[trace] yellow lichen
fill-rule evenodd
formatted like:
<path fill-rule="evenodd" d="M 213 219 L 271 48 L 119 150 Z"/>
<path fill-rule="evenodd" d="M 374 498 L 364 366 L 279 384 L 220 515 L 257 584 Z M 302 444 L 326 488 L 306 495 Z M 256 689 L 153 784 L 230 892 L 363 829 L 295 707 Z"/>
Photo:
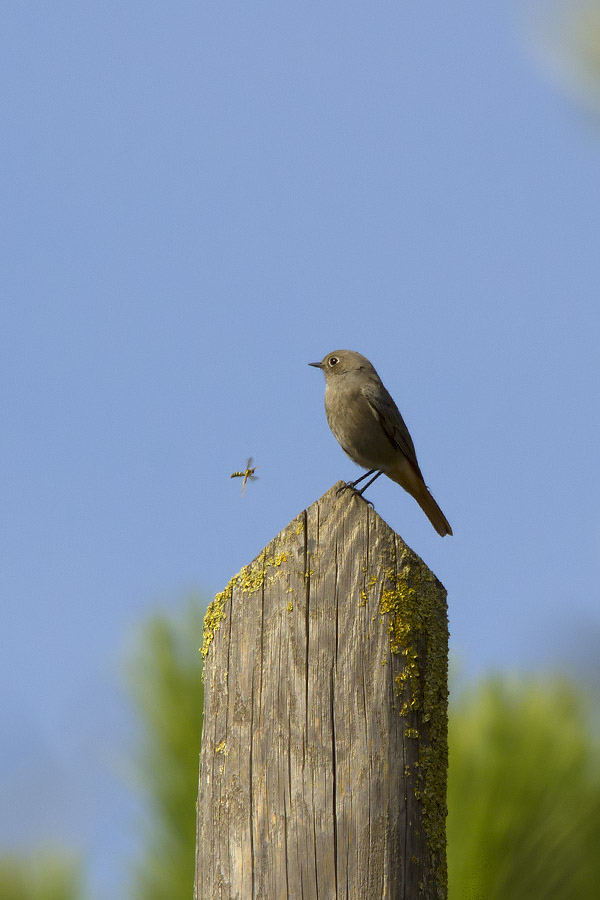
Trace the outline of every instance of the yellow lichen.
<path fill-rule="evenodd" d="M 280 568 L 287 559 L 287 552 L 274 553 L 268 554 L 269 547 L 265 549 L 254 562 L 242 568 L 239 573 L 232 578 L 224 590 L 217 594 L 207 610 L 204 621 L 203 640 L 201 651 L 202 657 L 206 656 L 222 621 L 226 618 L 225 607 L 231 600 L 234 588 L 247 595 L 255 594 L 262 588 L 266 580 L 270 585 L 275 579 L 278 573 L 274 573 L 268 577 L 268 570 Z"/>
<path fill-rule="evenodd" d="M 401 702 L 399 714 L 412 717 L 405 731 L 405 736 L 419 741 L 415 773 L 414 794 L 422 802 L 422 820 L 434 868 L 439 898 L 447 896 L 445 833 L 448 750 L 447 745 L 447 649 L 448 635 L 444 593 L 435 577 L 408 548 L 400 546 L 397 557 L 395 545 L 390 554 L 394 563 L 386 572 L 386 583 L 381 595 L 380 614 L 389 634 L 391 654 L 402 657 L 402 669 L 395 679 L 396 690 Z"/>
<path fill-rule="evenodd" d="M 200 649 L 203 659 L 207 655 L 210 645 L 213 641 L 215 632 L 219 629 L 221 623 L 225 618 L 224 606 L 231 598 L 234 584 L 236 576 L 230 580 L 230 581 L 224 590 L 216 595 L 214 599 L 208 607 L 204 618 L 203 639 L 203 644 Z"/>
<path fill-rule="evenodd" d="M 272 566 L 279 567 L 283 562 L 287 561 L 287 552 L 283 552 L 275 556 L 271 559 L 267 561 L 267 564 Z"/>

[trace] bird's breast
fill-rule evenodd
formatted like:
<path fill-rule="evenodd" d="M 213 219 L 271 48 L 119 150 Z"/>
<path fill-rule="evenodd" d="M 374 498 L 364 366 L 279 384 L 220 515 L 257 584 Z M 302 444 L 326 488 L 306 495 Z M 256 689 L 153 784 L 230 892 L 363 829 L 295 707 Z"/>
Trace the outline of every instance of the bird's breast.
<path fill-rule="evenodd" d="M 351 459 L 363 467 L 381 469 L 393 465 L 397 450 L 395 450 L 381 426 L 371 406 L 360 389 L 338 385 L 328 386 L 325 393 L 325 407 L 328 423 L 332 432 L 344 450 Z"/>

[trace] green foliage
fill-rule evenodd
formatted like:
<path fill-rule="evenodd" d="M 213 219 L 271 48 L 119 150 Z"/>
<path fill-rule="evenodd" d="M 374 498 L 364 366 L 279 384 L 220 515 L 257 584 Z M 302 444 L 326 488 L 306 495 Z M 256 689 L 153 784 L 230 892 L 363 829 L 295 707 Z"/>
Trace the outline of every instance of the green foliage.
<path fill-rule="evenodd" d="M 588 728 L 583 691 L 559 678 L 542 681 L 497 679 L 472 686 L 452 702 L 450 712 L 450 754 L 448 838 L 451 900 L 595 900 L 600 879 L 600 758 L 597 745 Z M 201 720 L 201 663 L 198 651 L 203 620 L 196 607 L 178 624 L 158 616 L 146 627 L 136 667 L 136 693 L 147 729 L 142 771 L 153 816 L 152 828 L 137 879 L 135 896 L 142 900 L 190 900 L 195 838 L 194 815 Z"/>
<path fill-rule="evenodd" d="M 129 679 L 144 728 L 138 763 L 139 780 L 149 809 L 143 856 L 135 868 L 132 896 L 141 900 L 189 900 L 193 892 L 195 845 L 195 813 L 198 782 L 198 767 L 203 703 L 202 664 L 199 648 L 202 642 L 203 617 L 198 603 L 190 603 L 186 613 L 176 620 L 158 614 L 144 627 L 134 661 L 130 667 Z"/>
<path fill-rule="evenodd" d="M 596 91 L 600 90 L 600 3 L 596 0 L 580 0 L 575 4 L 570 0 L 569 4 L 564 2 L 564 7 L 567 27 L 563 29 L 570 38 L 571 49 L 576 59 L 589 76 Z"/>
<path fill-rule="evenodd" d="M 600 770 L 598 748 L 587 728 L 582 693 L 562 680 L 510 682 L 496 678 L 466 692 L 450 708 L 450 750 L 448 840 L 450 897 L 454 900 L 596 900 L 600 883 Z"/>
<path fill-rule="evenodd" d="M 450 899 L 455 900 L 596 900 L 600 878 L 600 751 L 589 727 L 583 690 L 561 679 L 537 680 L 496 678 L 465 689 L 451 702 L 449 744 L 450 750 L 448 840 Z M 139 900 L 188 900 L 192 896 L 195 847 L 195 808 L 202 713 L 202 613 L 197 602 L 178 618 L 157 615 L 144 626 L 129 676 L 143 726 L 138 763 L 139 783 L 145 795 L 148 812 L 143 851 L 135 870 L 130 897 Z M 78 864 L 57 853 L 27 857 L 0 857 L 0 900 L 81 900 L 83 894 Z"/>
<path fill-rule="evenodd" d="M 596 900 L 600 875 L 600 755 L 588 726 L 582 689 L 557 678 L 544 681 L 497 679 L 488 680 L 465 691 L 451 703 L 448 841 L 451 900 Z M 151 814 L 145 855 L 138 869 L 134 894 L 140 900 L 189 900 L 193 878 L 198 757 L 201 722 L 201 661 L 198 649 L 201 642 L 202 618 L 196 606 L 178 623 L 158 616 L 145 628 L 134 671 L 137 700 L 146 728 L 141 768 Z"/>
<path fill-rule="evenodd" d="M 0 900 L 82 900 L 83 895 L 79 864 L 59 851 L 45 851 L 24 856 L 18 855 L 4 855 L 0 857 Z"/>
<path fill-rule="evenodd" d="M 569 93 L 573 93 L 597 114 L 600 110 L 600 0 L 553 0 L 532 6 L 533 14 L 530 20 L 535 42 L 534 59 L 544 61 L 542 72 L 552 74 L 553 80 L 558 78 Z"/>

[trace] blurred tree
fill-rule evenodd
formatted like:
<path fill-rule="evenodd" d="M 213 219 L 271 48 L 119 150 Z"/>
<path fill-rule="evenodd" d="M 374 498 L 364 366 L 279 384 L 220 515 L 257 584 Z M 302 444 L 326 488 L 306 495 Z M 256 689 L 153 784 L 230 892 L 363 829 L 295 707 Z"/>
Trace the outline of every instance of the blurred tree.
<path fill-rule="evenodd" d="M 532 53 L 544 73 L 596 114 L 600 113 L 600 0 L 524 0 L 527 13 L 527 24 L 524 35 Z"/>
<path fill-rule="evenodd" d="M 585 706 L 582 691 L 557 678 L 543 682 L 497 678 L 463 692 L 451 705 L 448 839 L 450 897 L 457 900 L 596 900 L 600 881 L 600 762 L 597 745 L 586 726 Z"/>
<path fill-rule="evenodd" d="M 458 691 L 451 701 L 448 840 L 450 900 L 597 900 L 600 880 L 600 750 L 589 726 L 584 692 L 574 684 L 557 678 L 533 680 L 498 677 Z M 195 808 L 202 715 L 201 642 L 203 618 L 199 603 L 190 603 L 183 616 L 156 615 L 143 627 L 128 674 L 143 726 L 138 757 L 138 782 L 145 795 L 148 811 L 142 854 L 134 870 L 131 897 L 140 900 L 188 900 L 192 895 L 195 842 Z M 83 900 L 79 865 L 60 853 L 0 857 L 0 900 Z"/>
<path fill-rule="evenodd" d="M 557 678 L 539 680 L 496 678 L 458 692 L 450 708 L 450 762 L 448 835 L 451 900 L 596 900 L 600 880 L 600 757 L 597 743 L 590 732 L 584 694 L 578 686 Z M 195 836 L 194 819 L 201 723 L 201 661 L 198 651 L 203 622 L 197 606 L 176 622 L 158 615 L 145 627 L 132 674 L 135 692 L 146 728 L 141 759 L 141 778 L 151 811 L 145 854 L 137 870 L 134 897 L 146 900 L 189 900 L 193 873 Z"/>
<path fill-rule="evenodd" d="M 133 660 L 129 667 L 128 678 L 143 724 L 143 735 L 138 756 L 138 779 L 150 811 L 145 830 L 143 854 L 134 871 L 132 896 L 141 900 L 190 900 L 193 890 L 195 850 L 195 809 L 198 785 L 198 767 L 203 703 L 202 662 L 199 651 L 202 641 L 203 613 L 199 602 L 190 602 L 186 612 L 177 619 L 157 614 L 143 628 Z"/>
<path fill-rule="evenodd" d="M 587 0 L 572 6 L 574 41 L 575 51 L 582 65 L 593 81 L 596 91 L 600 91 L 600 2 L 596 0 Z"/>
<path fill-rule="evenodd" d="M 60 851 L 47 851 L 26 855 L 3 855 L 0 859 L 0 900 L 81 900 L 84 896 L 79 862 Z"/>

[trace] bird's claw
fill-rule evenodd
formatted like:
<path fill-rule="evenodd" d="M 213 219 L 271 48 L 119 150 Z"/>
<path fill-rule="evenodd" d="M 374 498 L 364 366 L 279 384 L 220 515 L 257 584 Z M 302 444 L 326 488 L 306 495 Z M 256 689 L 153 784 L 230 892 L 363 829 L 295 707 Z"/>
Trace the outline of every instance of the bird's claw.
<path fill-rule="evenodd" d="M 351 490 L 354 495 L 360 497 L 370 506 L 374 509 L 374 505 L 372 501 L 366 498 L 364 498 L 363 493 L 364 489 L 359 491 L 353 482 L 345 482 L 337 488 L 336 494 L 339 496 L 343 491 L 347 490 Z"/>

